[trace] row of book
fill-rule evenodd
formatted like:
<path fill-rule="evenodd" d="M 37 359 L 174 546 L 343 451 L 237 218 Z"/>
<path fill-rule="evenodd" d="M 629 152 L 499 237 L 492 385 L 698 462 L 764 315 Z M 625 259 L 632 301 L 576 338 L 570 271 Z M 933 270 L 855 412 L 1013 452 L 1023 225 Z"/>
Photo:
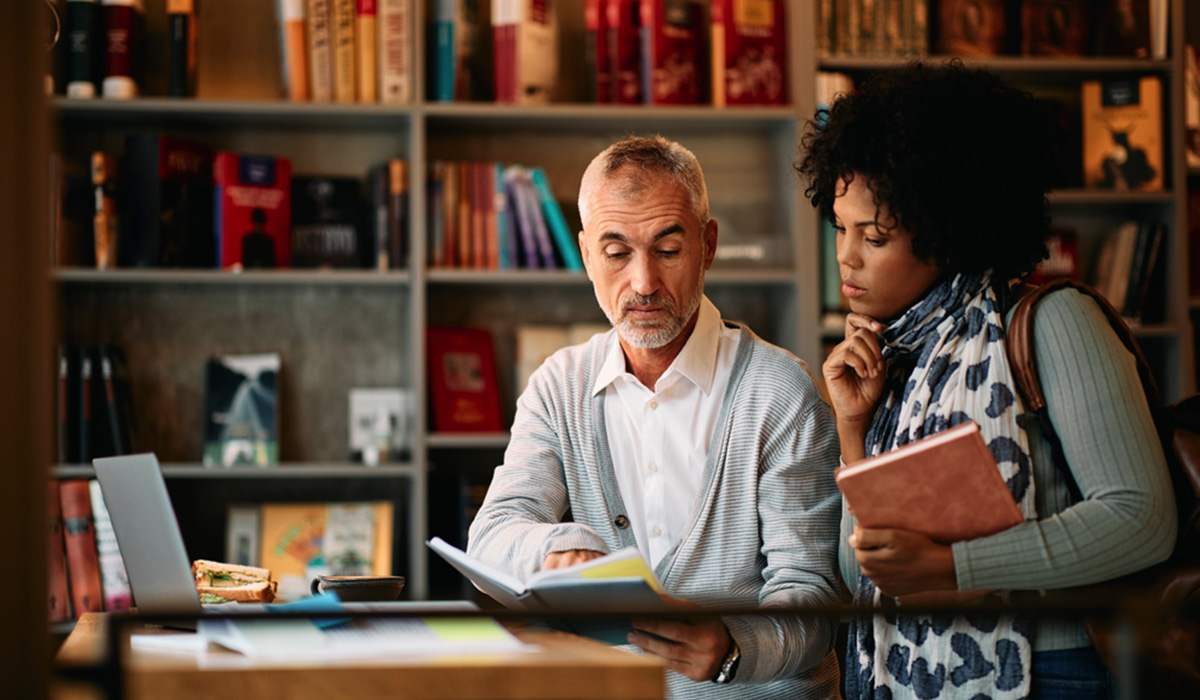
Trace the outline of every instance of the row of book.
<path fill-rule="evenodd" d="M 62 15 L 62 40 L 59 45 L 63 90 L 66 96 L 74 98 L 133 98 L 142 94 L 146 67 L 146 33 L 144 0 L 60 0 L 55 3 Z M 195 95 L 196 25 L 194 0 L 167 0 L 168 42 L 167 57 L 168 95 L 180 97 Z"/>
<path fill-rule="evenodd" d="M 94 458 L 133 453 L 139 441 L 128 368 L 123 348 L 113 344 L 92 346 L 80 344 L 63 344 L 57 350 L 57 461 L 64 464 L 88 464 Z"/>
<path fill-rule="evenodd" d="M 1165 288 L 1166 256 L 1163 251 L 1166 225 L 1160 221 L 1126 221 L 1105 237 L 1100 246 L 1094 266 L 1093 284 L 1131 325 L 1164 320 L 1165 314 L 1163 295 Z M 1073 237 L 1068 236 L 1058 246 L 1071 246 Z"/>
<path fill-rule="evenodd" d="M 427 205 L 428 264 L 435 268 L 514 269 L 562 269 L 582 272 L 583 265 L 577 242 L 542 168 L 489 162 L 434 161 L 428 168 Z"/>
<path fill-rule="evenodd" d="M 52 161 L 55 259 L 62 266 L 127 267 L 217 267 L 223 269 L 313 267 L 400 269 L 407 265 L 407 163 L 397 157 L 371 167 L 366 177 L 366 197 L 360 178 L 292 174 L 289 158 L 218 151 L 192 140 L 156 133 L 129 134 L 122 155 L 94 151 L 86 167 L 59 156 Z"/>
<path fill-rule="evenodd" d="M 48 519 L 49 523 L 48 558 L 49 567 L 48 612 L 50 622 L 62 622 L 78 618 L 85 612 L 117 612 L 130 609 L 133 603 L 128 578 L 98 482 L 93 479 L 52 480 L 48 482 Z"/>
<path fill-rule="evenodd" d="M 1167 58 L 1169 0 L 898 0 L 890 3 L 877 0 L 818 0 L 817 37 L 819 55 L 858 55 L 891 56 L 918 55 L 932 52 L 965 56 L 1023 55 L 1071 57 L 1088 55 L 1141 57 L 1159 60 Z"/>
<path fill-rule="evenodd" d="M 775 105 L 788 103 L 787 0 L 588 0 L 582 4 L 584 33 L 583 45 L 588 100 L 599 103 L 641 104 Z M 523 104 L 547 103 L 553 99 L 559 79 L 559 28 L 556 4 L 551 0 L 434 0 L 433 21 L 427 46 L 427 98 L 436 101 L 489 101 Z"/>
<path fill-rule="evenodd" d="M 411 0 L 277 0 L 277 5 L 284 93 L 290 100 L 311 102 L 404 104 L 412 100 L 411 72 L 409 65 L 412 43 L 410 29 L 413 6 Z"/>
<path fill-rule="evenodd" d="M 236 503 L 227 508 L 225 562 L 268 568 L 278 585 L 278 598 L 284 602 L 310 595 L 309 582 L 318 575 L 391 575 L 394 532 L 394 504 L 390 501 L 341 502 Z"/>

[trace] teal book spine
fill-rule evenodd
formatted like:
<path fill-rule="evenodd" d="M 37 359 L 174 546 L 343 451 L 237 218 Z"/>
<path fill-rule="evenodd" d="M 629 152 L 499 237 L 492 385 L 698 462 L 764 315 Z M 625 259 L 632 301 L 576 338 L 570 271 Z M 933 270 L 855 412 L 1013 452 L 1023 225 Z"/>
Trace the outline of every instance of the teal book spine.
<path fill-rule="evenodd" d="M 539 167 L 531 168 L 532 179 L 538 193 L 543 215 L 559 249 L 566 269 L 581 272 L 584 268 L 577 244 L 567 225 L 562 211 L 550 188 L 543 169 Z"/>

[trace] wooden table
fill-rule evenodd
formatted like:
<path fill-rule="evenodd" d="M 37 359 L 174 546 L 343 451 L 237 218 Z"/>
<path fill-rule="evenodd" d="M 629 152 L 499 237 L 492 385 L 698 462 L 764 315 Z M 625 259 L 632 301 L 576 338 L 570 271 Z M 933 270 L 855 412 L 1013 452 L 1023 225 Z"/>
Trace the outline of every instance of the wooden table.
<path fill-rule="evenodd" d="M 531 700 L 661 700 L 665 693 L 664 665 L 658 659 L 630 653 L 587 639 L 553 631 L 514 628 L 515 635 L 541 649 L 531 653 L 503 653 L 463 657 L 420 657 L 411 659 L 323 662 L 318 665 L 256 660 L 221 650 L 199 654 L 129 649 L 124 670 L 125 698 L 132 700 L 158 700 L 176 698 L 275 698 L 301 699 L 478 700 L 526 699 Z M 107 616 L 101 613 L 85 613 L 57 654 L 58 666 L 90 666 L 106 659 Z M 65 688 L 55 698 L 77 697 L 73 690 Z"/>

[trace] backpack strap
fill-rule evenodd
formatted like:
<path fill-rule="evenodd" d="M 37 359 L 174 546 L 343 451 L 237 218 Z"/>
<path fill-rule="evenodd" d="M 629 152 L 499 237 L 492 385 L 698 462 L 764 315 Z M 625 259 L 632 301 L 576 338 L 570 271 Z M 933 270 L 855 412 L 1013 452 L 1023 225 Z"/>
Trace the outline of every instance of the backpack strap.
<path fill-rule="evenodd" d="M 1026 409 L 1037 417 L 1043 435 L 1051 447 L 1055 465 L 1065 479 L 1072 499 L 1077 502 L 1082 500 L 1082 494 L 1069 468 L 1061 443 L 1050 419 L 1039 378 L 1033 344 L 1033 314 L 1037 305 L 1048 295 L 1064 288 L 1074 289 L 1094 300 L 1104 313 L 1117 336 L 1136 360 L 1139 376 L 1153 413 L 1161 409 L 1158 388 L 1148 363 L 1120 314 L 1102 294 L 1092 287 L 1074 280 L 1062 278 L 1037 286 L 1026 284 L 1016 288 L 1011 292 L 1014 306 L 1006 332 L 1006 352 L 1017 390 L 1023 401 Z"/>

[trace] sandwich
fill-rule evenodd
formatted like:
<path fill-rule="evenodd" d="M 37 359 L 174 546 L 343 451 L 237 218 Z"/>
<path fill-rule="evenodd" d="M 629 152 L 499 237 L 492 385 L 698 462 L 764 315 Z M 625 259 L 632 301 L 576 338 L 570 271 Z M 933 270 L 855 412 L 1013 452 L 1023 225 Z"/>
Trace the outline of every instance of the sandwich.
<path fill-rule="evenodd" d="M 263 568 L 237 565 L 206 560 L 195 560 L 192 565 L 192 569 L 201 603 L 222 603 L 234 601 L 239 602 L 264 603 L 273 601 L 276 593 L 277 583 L 271 580 L 271 571 Z"/>

